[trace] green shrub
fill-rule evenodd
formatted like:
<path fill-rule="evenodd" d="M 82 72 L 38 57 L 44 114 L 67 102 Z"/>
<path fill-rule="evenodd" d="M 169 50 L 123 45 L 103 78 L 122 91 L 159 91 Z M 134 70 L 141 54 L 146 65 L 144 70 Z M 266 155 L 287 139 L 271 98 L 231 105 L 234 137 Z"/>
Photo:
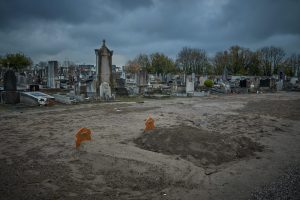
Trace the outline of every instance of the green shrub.
<path fill-rule="evenodd" d="M 213 81 L 209 79 L 207 79 L 206 81 L 205 79 L 204 85 L 207 87 L 211 88 L 213 85 Z"/>

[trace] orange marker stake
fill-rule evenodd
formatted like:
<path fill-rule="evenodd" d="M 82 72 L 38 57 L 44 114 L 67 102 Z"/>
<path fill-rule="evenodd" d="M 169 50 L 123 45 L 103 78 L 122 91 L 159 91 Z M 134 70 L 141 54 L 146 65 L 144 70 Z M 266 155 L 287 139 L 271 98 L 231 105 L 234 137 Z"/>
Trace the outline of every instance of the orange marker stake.
<path fill-rule="evenodd" d="M 154 119 L 150 116 L 152 115 L 149 115 L 145 123 L 145 127 L 144 131 L 151 130 L 155 128 Z"/>
<path fill-rule="evenodd" d="M 80 128 L 78 132 L 76 134 L 76 147 L 77 149 L 80 145 L 82 141 L 86 141 L 91 140 L 91 130 L 87 128 Z"/>

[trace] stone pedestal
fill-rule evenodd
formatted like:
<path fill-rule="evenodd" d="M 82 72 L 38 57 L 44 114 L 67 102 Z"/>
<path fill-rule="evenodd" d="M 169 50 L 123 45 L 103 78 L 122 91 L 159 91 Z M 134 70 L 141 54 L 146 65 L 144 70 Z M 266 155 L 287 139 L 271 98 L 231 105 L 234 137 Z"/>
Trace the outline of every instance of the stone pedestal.
<path fill-rule="evenodd" d="M 106 100 L 110 100 L 111 96 L 112 96 L 111 93 L 111 88 L 107 82 L 105 82 L 101 84 L 100 87 L 100 98 Z"/>
<path fill-rule="evenodd" d="M 3 103 L 10 104 L 15 104 L 20 103 L 20 93 L 16 91 L 4 91 L 2 92 L 1 93 L 1 99 Z"/>

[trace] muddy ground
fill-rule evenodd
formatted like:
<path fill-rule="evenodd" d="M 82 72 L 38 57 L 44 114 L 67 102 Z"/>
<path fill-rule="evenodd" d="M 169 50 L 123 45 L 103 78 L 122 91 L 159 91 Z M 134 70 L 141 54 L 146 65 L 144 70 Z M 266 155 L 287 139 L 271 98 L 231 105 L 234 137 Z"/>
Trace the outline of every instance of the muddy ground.
<path fill-rule="evenodd" d="M 283 93 L 216 96 L 197 98 L 174 98 L 162 100 L 147 100 L 132 102 L 98 103 L 74 105 L 57 105 L 46 107 L 0 106 L 0 195 L 1 199 L 187 199 L 299 199 L 300 177 L 299 172 L 300 156 L 300 93 Z M 92 140 L 83 142 L 79 149 L 75 149 L 75 134 L 80 127 L 86 127 L 92 129 Z M 144 123 L 150 112 L 155 120 L 156 130 L 144 132 Z"/>

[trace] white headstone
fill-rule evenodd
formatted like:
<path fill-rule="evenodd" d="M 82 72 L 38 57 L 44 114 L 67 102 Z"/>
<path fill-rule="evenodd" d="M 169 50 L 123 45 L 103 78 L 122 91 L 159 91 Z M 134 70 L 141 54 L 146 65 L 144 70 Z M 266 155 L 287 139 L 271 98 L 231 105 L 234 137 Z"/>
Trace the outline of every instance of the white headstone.
<path fill-rule="evenodd" d="M 189 93 L 194 92 L 194 82 L 189 80 L 190 79 L 186 79 L 186 93 Z"/>

